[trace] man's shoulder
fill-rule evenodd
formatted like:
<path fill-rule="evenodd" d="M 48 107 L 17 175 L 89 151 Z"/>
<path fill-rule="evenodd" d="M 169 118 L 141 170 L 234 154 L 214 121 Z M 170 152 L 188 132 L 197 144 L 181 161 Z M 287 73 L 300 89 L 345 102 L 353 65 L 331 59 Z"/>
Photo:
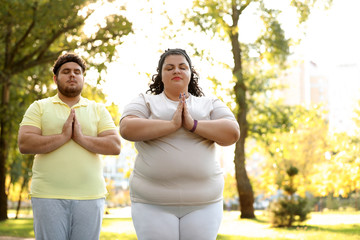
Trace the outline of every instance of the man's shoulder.
<path fill-rule="evenodd" d="M 83 107 L 85 107 L 90 110 L 91 109 L 98 111 L 106 108 L 104 103 L 100 102 L 96 102 L 95 100 L 91 100 L 87 98 L 81 97 L 81 99 L 79 105 Z"/>
<path fill-rule="evenodd" d="M 33 102 L 35 103 L 43 105 L 45 104 L 52 103 L 54 100 L 54 96 L 50 97 L 48 97 L 36 100 Z"/>

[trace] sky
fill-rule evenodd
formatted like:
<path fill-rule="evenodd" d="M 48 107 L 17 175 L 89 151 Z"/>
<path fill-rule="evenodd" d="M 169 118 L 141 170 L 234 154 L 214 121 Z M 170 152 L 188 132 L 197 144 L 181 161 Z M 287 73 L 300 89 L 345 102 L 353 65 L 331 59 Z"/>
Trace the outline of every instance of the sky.
<path fill-rule="evenodd" d="M 316 11 L 314 15 L 311 16 L 309 25 L 308 34 L 304 41 L 306 45 L 305 53 L 316 62 L 330 67 L 335 65 L 347 63 L 360 62 L 360 44 L 360 32 L 357 26 L 360 21 L 360 16 L 358 12 L 360 8 L 360 1 L 356 0 L 334 0 L 332 8 L 327 11 Z"/>

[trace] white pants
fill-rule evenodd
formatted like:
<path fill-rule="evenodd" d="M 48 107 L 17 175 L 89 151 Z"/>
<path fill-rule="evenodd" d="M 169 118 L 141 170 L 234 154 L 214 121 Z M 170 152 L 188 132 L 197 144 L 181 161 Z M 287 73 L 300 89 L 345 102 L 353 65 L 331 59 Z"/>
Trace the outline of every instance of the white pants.
<path fill-rule="evenodd" d="M 215 240 L 221 223 L 223 211 L 223 205 L 222 200 L 213 204 L 196 206 L 164 206 L 147 204 L 132 202 L 132 217 L 138 240 Z"/>
<path fill-rule="evenodd" d="M 105 202 L 105 198 L 90 200 L 77 200 L 55 199 L 36 198 L 32 197 L 31 199 L 33 211 L 34 223 L 34 229 L 36 240 L 98 240 L 99 238 L 103 215 Z"/>

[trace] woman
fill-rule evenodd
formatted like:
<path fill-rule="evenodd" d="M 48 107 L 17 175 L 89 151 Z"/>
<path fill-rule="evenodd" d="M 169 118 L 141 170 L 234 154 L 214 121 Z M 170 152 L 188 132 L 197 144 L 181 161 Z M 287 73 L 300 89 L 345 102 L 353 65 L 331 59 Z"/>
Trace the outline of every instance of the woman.
<path fill-rule="evenodd" d="M 135 142 L 138 153 L 130 180 L 130 190 L 132 205 L 132 217 L 135 229 L 139 240 L 148 240 L 152 239 L 163 240 L 187 240 L 201 239 L 208 240 L 215 239 L 221 222 L 223 207 L 222 200 L 223 184 L 223 177 L 221 169 L 215 158 L 215 143 L 224 146 L 234 144 L 238 139 L 240 134 L 238 125 L 230 109 L 218 99 L 205 97 L 198 84 L 198 77 L 185 50 L 179 49 L 169 49 L 161 55 L 158 65 L 157 74 L 153 75 L 149 90 L 150 94 L 141 94 L 125 107 L 120 123 L 120 132 L 123 138 Z"/>

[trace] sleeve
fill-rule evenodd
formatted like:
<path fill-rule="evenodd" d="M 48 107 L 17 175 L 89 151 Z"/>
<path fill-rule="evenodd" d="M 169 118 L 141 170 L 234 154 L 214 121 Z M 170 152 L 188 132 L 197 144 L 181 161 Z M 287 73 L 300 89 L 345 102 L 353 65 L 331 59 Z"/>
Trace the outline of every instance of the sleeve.
<path fill-rule="evenodd" d="M 41 129 L 41 117 L 42 113 L 40 105 L 41 104 L 37 101 L 36 101 L 32 103 L 26 111 L 23 118 L 21 124 L 20 122 L 20 126 L 24 126 L 24 125 L 37 127 L 37 128 Z"/>
<path fill-rule="evenodd" d="M 214 120 L 217 119 L 227 119 L 236 121 L 236 120 L 233 113 L 232 112 L 227 105 L 220 100 L 218 99 L 213 99 L 213 109 L 210 114 L 210 119 Z"/>
<path fill-rule="evenodd" d="M 99 118 L 98 127 L 98 131 L 97 129 L 98 134 L 105 131 L 110 130 L 116 130 L 116 127 L 114 122 L 109 112 L 105 107 L 103 104 L 98 104 L 98 110 Z"/>
<path fill-rule="evenodd" d="M 137 98 L 133 99 L 130 103 L 125 106 L 124 109 L 121 119 L 125 118 L 124 117 L 132 115 L 140 118 L 144 118 L 148 119 L 150 116 L 150 111 L 148 105 L 145 100 L 145 96 L 142 94 L 140 94 Z"/>

